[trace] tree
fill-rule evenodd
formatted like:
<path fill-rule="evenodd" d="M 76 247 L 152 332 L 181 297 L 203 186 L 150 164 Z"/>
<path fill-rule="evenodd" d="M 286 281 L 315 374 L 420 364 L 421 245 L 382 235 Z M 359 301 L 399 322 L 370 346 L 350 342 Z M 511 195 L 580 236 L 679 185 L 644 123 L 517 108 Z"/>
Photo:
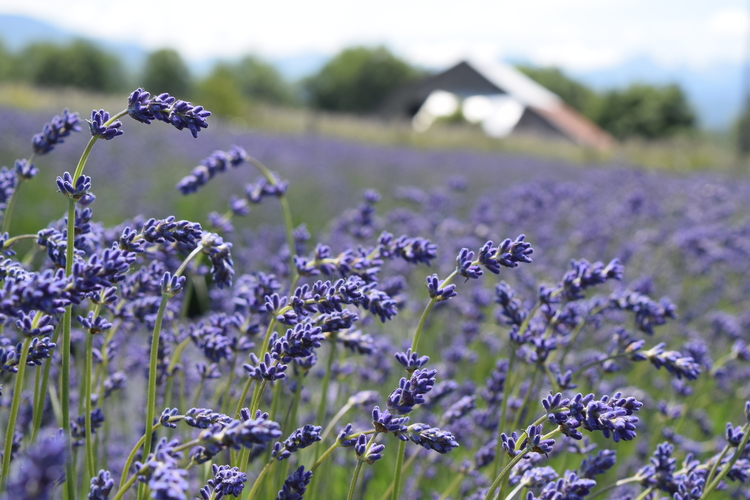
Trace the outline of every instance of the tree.
<path fill-rule="evenodd" d="M 268 102 L 275 104 L 291 104 L 294 100 L 292 90 L 290 86 L 273 66 L 252 55 L 247 55 L 230 68 L 236 83 L 242 95 L 249 99 Z"/>
<path fill-rule="evenodd" d="M 18 63 L 17 58 L 6 49 L 5 44 L 0 41 L 0 81 L 4 81 L 17 79 L 21 76 L 18 73 Z"/>
<path fill-rule="evenodd" d="M 345 49 L 332 59 L 315 75 L 307 79 L 304 84 L 311 105 L 317 108 L 333 111 L 362 113 L 374 111 L 383 99 L 397 88 L 419 77 L 420 73 L 404 61 L 395 56 L 383 46 L 374 48 L 358 47 Z"/>
<path fill-rule="evenodd" d="M 648 139 L 655 139 L 672 136 L 678 133 L 694 129 L 696 118 L 684 94 L 678 85 L 670 85 L 662 87 L 640 84 L 634 84 L 623 90 L 608 91 L 601 100 L 596 122 L 603 128 L 619 139 L 636 136 Z"/>
<path fill-rule="evenodd" d="M 234 70 L 232 66 L 220 63 L 216 65 L 210 74 L 198 84 L 196 100 L 207 109 L 217 116 L 228 117 L 244 117 L 247 107 L 236 81 Z"/>
<path fill-rule="evenodd" d="M 750 100 L 745 105 L 744 109 L 737 121 L 734 128 L 738 153 L 743 157 L 750 155 Z"/>
<path fill-rule="evenodd" d="M 516 67 L 522 72 L 541 85 L 556 94 L 571 107 L 590 119 L 595 119 L 598 108 L 599 95 L 590 88 L 579 82 L 569 77 L 558 68 L 554 67 L 545 67 L 541 68 L 521 65 Z"/>
<path fill-rule="evenodd" d="M 125 85 L 122 65 L 118 58 L 98 48 L 94 43 L 83 40 L 77 40 L 66 46 L 60 46 L 49 43 L 39 43 L 28 46 L 23 52 L 21 56 L 23 63 L 22 72 L 28 81 L 37 85 L 51 87 L 60 87 L 67 86 L 102 92 L 113 92 L 122 90 Z"/>
<path fill-rule="evenodd" d="M 149 54 L 143 69 L 141 79 L 141 86 L 153 94 L 158 94 L 166 92 L 178 98 L 185 99 L 190 95 L 193 87 L 190 71 L 178 52 L 172 49 L 161 49 Z"/>

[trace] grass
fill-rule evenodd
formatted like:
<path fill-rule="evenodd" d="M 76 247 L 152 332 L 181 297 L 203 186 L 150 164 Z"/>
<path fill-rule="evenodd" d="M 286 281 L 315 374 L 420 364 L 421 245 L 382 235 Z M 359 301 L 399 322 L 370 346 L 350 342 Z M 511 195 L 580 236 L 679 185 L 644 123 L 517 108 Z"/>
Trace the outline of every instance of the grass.
<path fill-rule="evenodd" d="M 617 144 L 611 151 L 599 151 L 566 141 L 527 135 L 515 135 L 502 139 L 489 138 L 476 126 L 458 123 L 438 123 L 426 132 L 415 132 L 407 121 L 388 121 L 370 117 L 326 113 L 302 108 L 280 108 L 261 103 L 243 102 L 235 117 L 227 117 L 226 121 L 233 127 L 254 129 L 283 134 L 308 134 L 392 146 L 404 146 L 427 149 L 466 149 L 489 152 L 500 152 L 556 159 L 575 163 L 633 165 L 659 170 L 686 171 L 717 169 L 730 172 L 744 172 L 750 168 L 750 160 L 738 158 L 728 135 L 700 131 L 692 134 L 658 141 L 630 140 Z M 111 111 L 123 108 L 123 97 L 97 94 L 71 89 L 48 89 L 34 88 L 24 84 L 2 84 L 0 88 L 0 106 L 11 106 L 23 109 L 40 109 L 58 110 L 67 107 L 86 115 L 86 110 L 103 107 Z"/>

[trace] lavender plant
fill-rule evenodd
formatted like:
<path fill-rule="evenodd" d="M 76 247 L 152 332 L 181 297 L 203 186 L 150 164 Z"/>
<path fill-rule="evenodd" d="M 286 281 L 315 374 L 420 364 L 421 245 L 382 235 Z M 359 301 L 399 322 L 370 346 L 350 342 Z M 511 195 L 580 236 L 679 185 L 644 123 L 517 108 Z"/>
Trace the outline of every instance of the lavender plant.
<path fill-rule="evenodd" d="M 161 121 L 203 140 L 210 112 L 174 97 L 135 90 L 120 113 L 95 110 L 88 121 L 90 137 L 75 168 L 56 177 L 56 190 L 68 200 L 65 214 L 32 234 L 13 234 L 11 220 L 21 183 L 40 177 L 35 158 L 70 147 L 82 126 L 77 114 L 64 111 L 32 138 L 32 155 L 0 171 L 3 221 L 0 303 L 0 376 L 5 389 L 1 498 L 178 499 L 458 498 L 491 499 L 672 498 L 680 500 L 746 496 L 750 469 L 747 317 L 744 313 L 749 248 L 746 199 L 715 188 L 708 208 L 683 220 L 675 198 L 682 187 L 666 188 L 673 205 L 642 194 L 643 179 L 633 173 L 619 183 L 631 191 L 622 204 L 606 204 L 594 174 L 588 183 L 531 183 L 485 197 L 468 196 L 459 177 L 433 192 L 399 185 L 390 200 L 374 190 L 365 190 L 359 203 L 312 232 L 302 223 L 314 214 L 292 208 L 296 185 L 248 154 L 242 146 L 220 146 L 184 177 L 170 180 L 180 195 L 195 199 L 231 175 L 257 179 L 233 191 L 223 212 L 212 195 L 200 199 L 211 211 L 195 221 L 166 213 L 132 214 L 112 227 L 97 221 L 95 189 L 106 177 L 100 161 L 86 169 L 92 151 L 127 141 L 131 130 Z M 251 230 L 246 227 L 259 210 L 277 210 L 276 224 Z M 521 223 L 524 234 L 503 238 Z"/>

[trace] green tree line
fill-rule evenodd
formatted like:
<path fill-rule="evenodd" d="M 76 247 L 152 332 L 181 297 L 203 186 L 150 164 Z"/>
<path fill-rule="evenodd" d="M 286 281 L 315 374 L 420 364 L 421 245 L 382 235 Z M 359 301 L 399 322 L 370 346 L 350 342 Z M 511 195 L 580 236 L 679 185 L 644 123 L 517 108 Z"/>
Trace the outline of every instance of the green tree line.
<path fill-rule="evenodd" d="M 402 86 L 424 77 L 426 73 L 394 55 L 384 47 L 353 47 L 345 49 L 331 59 L 316 73 L 299 82 L 287 82 L 271 64 L 251 54 L 236 61 L 216 63 L 207 75 L 200 77 L 193 75 L 180 54 L 171 48 L 151 52 L 140 69 L 126 69 L 118 58 L 89 41 L 77 40 L 64 45 L 38 43 L 30 45 L 18 53 L 10 53 L 0 42 L 0 81 L 21 81 L 43 87 L 72 87 L 101 92 L 122 92 L 139 85 L 154 93 L 168 92 L 181 98 L 199 101 L 218 115 L 231 116 L 244 112 L 236 103 L 260 101 L 282 106 L 303 105 L 327 111 L 363 114 L 374 112 L 386 96 Z M 697 118 L 678 85 L 656 86 L 640 84 L 600 93 L 571 78 L 558 69 L 520 66 L 520 70 L 539 83 L 559 95 L 569 105 L 619 139 L 634 137 L 656 139 L 694 130 Z"/>

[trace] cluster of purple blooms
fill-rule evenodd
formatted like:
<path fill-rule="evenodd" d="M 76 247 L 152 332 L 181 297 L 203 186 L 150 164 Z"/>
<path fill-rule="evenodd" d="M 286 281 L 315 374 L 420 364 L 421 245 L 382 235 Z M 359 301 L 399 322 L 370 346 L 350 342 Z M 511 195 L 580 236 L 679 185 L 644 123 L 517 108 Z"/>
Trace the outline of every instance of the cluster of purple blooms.
<path fill-rule="evenodd" d="M 343 211 L 314 236 L 288 204 L 289 183 L 236 145 L 226 151 L 216 149 L 176 185 L 180 194 L 194 196 L 207 184 L 252 168 L 261 176 L 230 199 L 228 212 L 206 214 L 205 224 L 172 216 L 147 218 L 136 215 L 111 228 L 96 221 L 92 177 L 83 174 L 85 163 L 57 178 L 57 189 L 69 212 L 34 234 L 14 234 L 10 222 L 20 185 L 38 173 L 33 156 L 0 171 L 0 208 L 3 218 L 0 300 L 0 378 L 6 430 L 0 475 L 0 498 L 165 499 L 275 498 L 279 500 L 345 498 L 398 498 L 572 500 L 590 498 L 703 500 L 726 489 L 737 498 L 750 497 L 750 402 L 744 403 L 744 422 L 715 429 L 723 415 L 740 416 L 750 374 L 750 317 L 716 310 L 723 299 L 705 291 L 692 307 L 684 290 L 726 273 L 730 253 L 750 252 L 750 233 L 744 225 L 733 233 L 684 231 L 663 248 L 678 248 L 684 274 L 673 284 L 636 261 L 637 246 L 666 239 L 663 233 L 633 232 L 629 242 L 600 241 L 593 231 L 606 225 L 594 215 L 570 228 L 563 218 L 566 196 L 578 196 L 569 187 L 517 187 L 505 197 L 479 198 L 464 223 L 453 200 L 462 197 L 467 183 L 452 178 L 447 189 L 430 192 L 400 186 L 391 210 L 380 193 L 367 189 L 357 207 Z M 91 146 L 99 140 L 126 140 L 122 117 L 146 124 L 160 120 L 197 137 L 211 113 L 186 101 L 137 89 L 119 114 L 96 109 L 88 120 Z M 33 155 L 46 155 L 82 128 L 77 114 L 65 111 L 31 139 Z M 249 215 L 251 204 L 279 204 L 283 226 L 236 231 L 237 218 Z M 608 261 L 568 260 L 567 239 L 592 242 L 594 250 L 618 256 Z M 634 196 L 611 217 L 619 222 L 626 208 L 633 219 L 644 218 L 649 201 Z M 524 220 L 541 222 L 515 238 L 488 240 Z M 717 417 L 708 406 L 714 396 L 723 398 L 726 410 Z M 740 272 L 716 287 L 742 295 L 726 283 L 744 280 Z M 662 288 L 677 293 L 676 300 L 652 298 Z M 715 218 L 729 213 L 719 192 Z M 631 263 L 642 276 L 629 276 Z"/>

